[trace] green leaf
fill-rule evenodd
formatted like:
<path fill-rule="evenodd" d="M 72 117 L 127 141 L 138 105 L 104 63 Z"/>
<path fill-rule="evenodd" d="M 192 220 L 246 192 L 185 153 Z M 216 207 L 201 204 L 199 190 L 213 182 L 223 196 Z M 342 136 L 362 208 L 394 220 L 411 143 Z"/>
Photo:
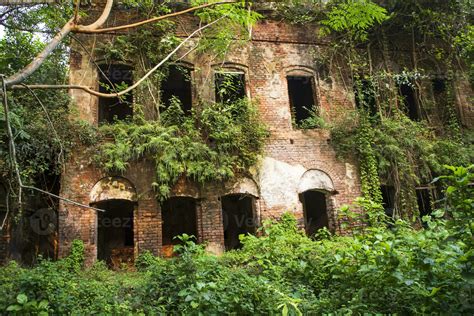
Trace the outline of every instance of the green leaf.
<path fill-rule="evenodd" d="M 6 310 L 11 312 L 20 311 L 22 310 L 22 306 L 18 305 L 12 305 L 8 306 Z"/>
<path fill-rule="evenodd" d="M 18 303 L 22 305 L 26 304 L 28 301 L 28 297 L 24 294 L 23 293 L 19 294 L 16 298 Z"/>

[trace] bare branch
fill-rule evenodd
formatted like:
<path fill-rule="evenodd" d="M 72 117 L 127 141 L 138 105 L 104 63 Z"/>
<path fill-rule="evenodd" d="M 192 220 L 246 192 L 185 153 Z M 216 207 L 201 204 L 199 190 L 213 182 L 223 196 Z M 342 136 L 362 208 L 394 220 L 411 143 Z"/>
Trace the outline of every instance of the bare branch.
<path fill-rule="evenodd" d="M 82 207 L 99 211 L 105 212 L 105 210 L 93 207 L 59 196 L 54 194 L 32 186 L 24 185 L 22 181 L 20 173 L 19 166 L 16 159 L 16 150 L 13 133 L 11 128 L 9 114 L 8 99 L 5 81 L 5 77 L 1 76 L 2 83 L 3 101 L 5 120 L 6 129 L 9 142 L 9 152 L 12 165 L 13 165 L 15 174 L 17 179 L 19 191 L 18 194 L 18 202 L 21 209 L 22 202 L 22 189 L 34 190 L 47 195 L 57 198 L 66 202 L 72 204 Z"/>
<path fill-rule="evenodd" d="M 58 164 L 60 164 L 64 161 L 64 157 L 63 156 L 64 150 L 63 145 L 59 136 L 52 121 L 46 108 L 46 107 L 38 96 L 33 90 L 28 88 L 27 86 L 23 84 L 29 91 L 41 106 L 45 114 L 47 120 L 55 136 L 59 143 L 60 147 L 60 151 L 58 155 Z"/>
<path fill-rule="evenodd" d="M 238 1 L 223 1 L 219 2 L 209 3 L 189 8 L 184 10 L 172 13 L 142 21 L 130 24 L 119 26 L 107 28 L 99 29 L 84 29 L 84 27 L 79 26 L 74 29 L 74 32 L 81 33 L 102 33 L 132 28 L 151 23 L 177 16 L 181 15 L 201 9 L 209 7 L 218 5 L 235 3 Z"/>
<path fill-rule="evenodd" d="M 227 16 L 223 16 L 197 29 L 193 32 L 185 39 L 181 43 L 153 68 L 134 84 L 126 89 L 117 93 L 102 93 L 94 90 L 89 87 L 81 85 L 26 85 L 28 86 L 18 85 L 12 86 L 11 89 L 23 89 L 26 87 L 30 89 L 71 89 L 82 90 L 88 93 L 98 97 L 109 98 L 114 98 L 122 96 L 128 93 L 137 87 L 166 62 L 187 42 L 192 38 L 198 33 L 216 23 Z"/>
<path fill-rule="evenodd" d="M 105 212 L 106 210 L 94 207 L 77 202 L 60 196 L 54 194 L 44 190 L 40 189 L 36 187 L 23 185 L 23 188 L 32 190 L 48 195 L 59 199 L 71 204 L 81 207 L 94 210 L 96 211 Z"/>
<path fill-rule="evenodd" d="M 106 6 L 105 7 L 101 15 L 95 22 L 91 24 L 86 26 L 82 26 L 80 25 L 74 26 L 74 31 L 76 31 L 81 30 L 86 32 L 88 31 L 92 31 L 100 27 L 105 23 L 109 16 L 112 8 L 113 2 L 113 0 L 107 0 Z"/>
<path fill-rule="evenodd" d="M 2 223 L 0 227 L 0 231 L 3 231 L 4 227 L 5 228 L 10 211 L 9 198 L 9 192 L 10 192 L 7 188 L 6 191 L 7 189 L 5 201 L 6 213 Z"/>
<path fill-rule="evenodd" d="M 21 70 L 13 75 L 5 79 L 5 83 L 7 87 L 17 84 L 22 82 L 40 67 L 49 55 L 58 47 L 61 42 L 72 30 L 76 28 L 73 18 L 69 20 L 50 42 L 46 46 L 40 54 L 35 57 L 31 63 Z M 82 29 L 87 30 L 91 30 L 100 27 L 104 24 L 108 17 L 112 8 L 113 0 L 107 0 L 106 6 L 100 17 L 93 23 L 89 25 L 85 26 L 81 26 Z"/>
<path fill-rule="evenodd" d="M 21 83 L 41 66 L 45 60 L 52 52 L 56 48 L 72 29 L 73 25 L 73 19 L 71 19 L 51 41 L 43 50 L 42 52 L 33 59 L 33 61 L 20 71 L 9 77 L 5 79 L 5 83 L 7 87 L 17 84 Z"/>

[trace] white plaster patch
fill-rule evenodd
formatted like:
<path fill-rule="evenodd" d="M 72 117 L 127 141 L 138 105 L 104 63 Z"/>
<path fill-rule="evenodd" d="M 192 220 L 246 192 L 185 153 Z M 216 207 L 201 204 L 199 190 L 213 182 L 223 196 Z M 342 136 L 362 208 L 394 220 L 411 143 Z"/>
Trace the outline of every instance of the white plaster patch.
<path fill-rule="evenodd" d="M 270 93 L 269 96 L 273 99 L 277 99 L 282 98 L 282 88 L 281 90 L 282 84 L 281 79 L 278 73 L 274 72 L 271 80 L 270 81 L 270 85 L 271 85 L 270 89 Z"/>
<path fill-rule="evenodd" d="M 246 178 L 240 178 L 238 182 L 234 184 L 230 190 L 231 193 L 236 194 L 249 194 L 255 197 L 259 197 L 259 192 L 258 188 L 256 184 L 252 179 Z"/>
<path fill-rule="evenodd" d="M 308 170 L 301 178 L 298 188 L 298 193 L 302 193 L 311 190 L 322 190 L 330 192 L 335 191 L 334 186 L 332 181 L 330 177 L 324 172 L 320 170 L 312 169 L 314 170 Z"/>
<path fill-rule="evenodd" d="M 349 191 L 353 191 L 354 187 L 355 187 L 356 175 L 356 171 L 355 166 L 349 163 L 345 163 L 346 173 L 345 177 L 345 181 L 346 185 L 349 190 Z"/>
<path fill-rule="evenodd" d="M 286 206 L 290 210 L 296 209 L 300 204 L 298 196 L 298 186 L 301 176 L 305 173 L 306 169 L 301 165 L 292 165 L 275 159 L 270 157 L 265 157 L 260 168 L 259 179 L 261 191 L 261 197 L 265 202 L 266 206 L 270 208 L 281 206 Z"/>
<path fill-rule="evenodd" d="M 133 201 L 137 201 L 137 196 L 136 191 L 132 183 L 125 178 L 115 177 L 108 177 L 103 179 L 96 183 L 91 191 L 90 196 L 90 202 L 94 203 L 107 200 L 116 199 Z"/>

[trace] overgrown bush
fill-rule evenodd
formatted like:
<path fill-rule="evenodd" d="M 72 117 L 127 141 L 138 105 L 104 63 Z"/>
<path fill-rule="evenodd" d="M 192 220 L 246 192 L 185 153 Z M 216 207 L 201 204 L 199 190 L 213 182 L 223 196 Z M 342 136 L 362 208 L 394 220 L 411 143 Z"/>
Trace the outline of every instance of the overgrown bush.
<path fill-rule="evenodd" d="M 206 253 L 203 246 L 192 242 L 190 236 L 181 236 L 182 244 L 175 249 L 179 257 L 171 259 L 156 258 L 146 253 L 138 258 L 138 272 L 112 272 L 101 262 L 86 270 L 73 268 L 81 264 L 82 258 L 78 253 L 82 243 L 75 242 L 75 249 L 70 257 L 56 262 L 42 261 L 33 269 L 26 269 L 13 262 L 0 269 L 0 311 L 22 314 L 136 314 L 140 313 L 149 314 L 277 314 L 290 315 L 334 313 L 341 314 L 426 314 L 471 315 L 474 311 L 472 298 L 473 260 L 472 242 L 473 188 L 469 185 L 474 179 L 471 168 L 451 168 L 450 174 L 442 179 L 447 184 L 445 208 L 426 218 L 427 229 L 415 230 L 404 221 L 399 220 L 390 229 L 385 226 L 380 205 L 366 201 L 357 202 L 371 215 L 369 220 L 364 216 L 352 220 L 365 221 L 365 227 L 350 236 L 329 236 L 323 231 L 318 238 L 310 239 L 297 226 L 297 222 L 291 214 L 286 214 L 278 221 L 266 221 L 260 231 L 260 236 L 241 236 L 243 248 L 217 257 Z"/>

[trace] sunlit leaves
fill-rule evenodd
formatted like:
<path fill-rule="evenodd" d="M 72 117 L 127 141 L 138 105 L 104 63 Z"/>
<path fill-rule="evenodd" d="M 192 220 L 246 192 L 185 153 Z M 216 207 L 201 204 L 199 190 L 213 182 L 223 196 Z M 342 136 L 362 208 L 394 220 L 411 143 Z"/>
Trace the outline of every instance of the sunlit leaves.
<path fill-rule="evenodd" d="M 386 9 L 374 3 L 370 0 L 345 0 L 341 1 L 336 1 L 327 14 L 327 18 L 320 22 L 325 26 L 322 31 L 326 34 L 333 32 L 346 32 L 356 40 L 366 40 L 368 36 L 368 30 L 377 24 L 380 24 L 388 18 Z"/>

